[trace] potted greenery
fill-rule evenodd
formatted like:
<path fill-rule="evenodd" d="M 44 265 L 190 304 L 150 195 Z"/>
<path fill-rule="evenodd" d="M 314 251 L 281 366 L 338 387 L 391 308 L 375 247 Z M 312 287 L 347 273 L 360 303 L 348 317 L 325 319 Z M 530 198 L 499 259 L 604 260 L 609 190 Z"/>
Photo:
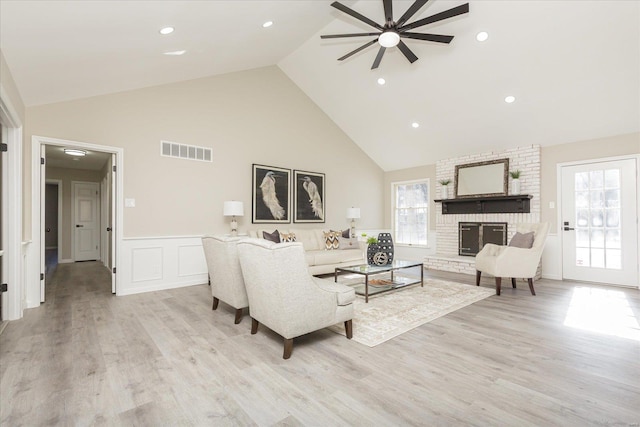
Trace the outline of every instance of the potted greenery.
<path fill-rule="evenodd" d="M 521 189 L 520 180 L 521 171 L 519 170 L 515 170 L 515 171 L 508 172 L 512 179 L 512 194 L 516 195 L 520 194 Z"/>
<path fill-rule="evenodd" d="M 378 240 L 376 237 L 369 237 L 367 240 L 367 263 L 371 265 L 375 265 L 375 264 L 373 259 L 376 253 L 380 251 L 380 248 Z"/>
<path fill-rule="evenodd" d="M 443 179 L 438 181 L 441 185 L 442 186 L 441 197 L 443 199 L 448 199 L 448 184 L 452 182 L 451 181 L 450 179 Z"/>

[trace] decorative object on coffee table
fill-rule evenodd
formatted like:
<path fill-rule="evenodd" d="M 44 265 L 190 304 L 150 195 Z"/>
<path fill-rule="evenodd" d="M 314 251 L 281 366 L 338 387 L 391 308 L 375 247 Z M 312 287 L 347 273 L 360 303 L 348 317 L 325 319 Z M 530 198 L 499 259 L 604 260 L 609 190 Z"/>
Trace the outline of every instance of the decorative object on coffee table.
<path fill-rule="evenodd" d="M 380 247 L 378 243 L 378 239 L 374 237 L 369 237 L 367 240 L 367 263 L 370 265 L 376 265 L 375 260 L 375 256 L 379 251 L 380 253 Z"/>
<path fill-rule="evenodd" d="M 378 242 L 380 249 L 380 251 L 386 255 L 386 262 L 383 264 L 376 264 L 379 265 L 392 264 L 394 257 L 394 248 L 393 241 L 392 237 L 390 233 L 379 233 L 378 238 Z M 384 257 L 379 257 L 380 261 Z"/>
<path fill-rule="evenodd" d="M 521 191 L 521 186 L 520 179 L 521 171 L 519 170 L 515 170 L 515 171 L 508 172 L 512 179 L 512 189 L 511 193 L 514 195 L 519 195 Z"/>

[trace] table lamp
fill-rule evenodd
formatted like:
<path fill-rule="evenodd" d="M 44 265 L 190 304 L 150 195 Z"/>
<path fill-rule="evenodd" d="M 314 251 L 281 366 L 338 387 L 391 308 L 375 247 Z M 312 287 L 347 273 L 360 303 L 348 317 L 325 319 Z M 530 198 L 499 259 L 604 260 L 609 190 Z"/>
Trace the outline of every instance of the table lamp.
<path fill-rule="evenodd" d="M 237 235 L 238 225 L 236 217 L 240 217 L 244 216 L 243 202 L 237 201 L 225 201 L 224 204 L 223 214 L 225 217 L 232 216 L 231 225 L 231 235 L 233 236 Z"/>
<path fill-rule="evenodd" d="M 347 218 L 352 220 L 351 221 L 351 238 L 355 237 L 355 219 L 359 219 L 360 217 L 360 208 L 358 208 L 352 207 L 347 209 Z"/>

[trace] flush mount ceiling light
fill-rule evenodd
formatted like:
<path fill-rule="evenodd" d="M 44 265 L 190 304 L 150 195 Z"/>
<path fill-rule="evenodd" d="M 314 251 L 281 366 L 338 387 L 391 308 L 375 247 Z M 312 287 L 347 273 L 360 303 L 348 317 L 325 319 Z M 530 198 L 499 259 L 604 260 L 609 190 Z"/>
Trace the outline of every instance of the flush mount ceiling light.
<path fill-rule="evenodd" d="M 65 147 L 64 152 L 66 154 L 72 156 L 79 156 L 81 157 L 86 155 L 87 153 L 87 151 L 78 149 L 66 149 Z"/>
<path fill-rule="evenodd" d="M 413 122 L 411 126 L 415 129 L 416 129 L 420 126 L 419 123 L 415 122 Z"/>
<path fill-rule="evenodd" d="M 271 21 L 266 21 L 266 22 L 262 24 L 263 28 L 267 28 L 272 26 L 273 24 L 273 22 Z"/>
<path fill-rule="evenodd" d="M 185 52 L 186 54 L 186 50 L 176 50 L 178 51 L 173 51 L 165 52 L 162 54 L 169 56 L 179 56 L 184 54 Z"/>
<path fill-rule="evenodd" d="M 489 36 L 487 32 L 483 31 L 481 32 L 480 32 L 476 35 L 476 39 L 481 42 L 485 41 L 487 40 Z"/>
<path fill-rule="evenodd" d="M 513 103 L 516 99 L 515 97 L 510 95 L 511 96 L 506 96 L 504 100 L 507 103 Z"/>
<path fill-rule="evenodd" d="M 386 82 L 387 81 L 383 78 L 378 78 L 377 83 L 380 85 L 384 85 Z"/>
<path fill-rule="evenodd" d="M 382 0 L 385 18 L 385 22 L 381 25 L 350 8 L 336 1 L 331 4 L 331 6 L 376 29 L 378 32 L 325 35 L 321 35 L 322 39 L 376 36 L 376 38 L 337 59 L 341 61 L 377 43 L 381 46 L 371 68 L 375 70 L 379 66 L 386 49 L 392 47 L 397 46 L 410 63 L 415 62 L 418 58 L 400 38 L 421 40 L 449 44 L 455 36 L 409 32 L 410 30 L 457 16 L 469 12 L 469 4 L 467 3 L 430 16 L 413 22 L 407 23 L 429 0 L 415 0 L 413 3 L 397 21 L 393 20 L 392 0 Z"/>
<path fill-rule="evenodd" d="M 169 27 L 165 27 L 159 30 L 160 34 L 165 35 L 172 34 L 170 33 L 174 32 L 174 27 L 173 27 L 167 26 Z"/>

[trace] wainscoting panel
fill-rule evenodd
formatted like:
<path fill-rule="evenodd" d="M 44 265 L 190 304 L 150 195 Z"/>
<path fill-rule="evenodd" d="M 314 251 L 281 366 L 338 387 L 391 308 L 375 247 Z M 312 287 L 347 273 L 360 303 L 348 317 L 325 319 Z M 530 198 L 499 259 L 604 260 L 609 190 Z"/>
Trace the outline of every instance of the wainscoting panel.
<path fill-rule="evenodd" d="M 207 283 L 208 277 L 206 264 L 200 236 L 169 236 L 162 237 L 124 238 L 122 248 L 123 254 L 121 264 L 117 266 L 117 295 L 126 295 L 189 286 Z"/>

